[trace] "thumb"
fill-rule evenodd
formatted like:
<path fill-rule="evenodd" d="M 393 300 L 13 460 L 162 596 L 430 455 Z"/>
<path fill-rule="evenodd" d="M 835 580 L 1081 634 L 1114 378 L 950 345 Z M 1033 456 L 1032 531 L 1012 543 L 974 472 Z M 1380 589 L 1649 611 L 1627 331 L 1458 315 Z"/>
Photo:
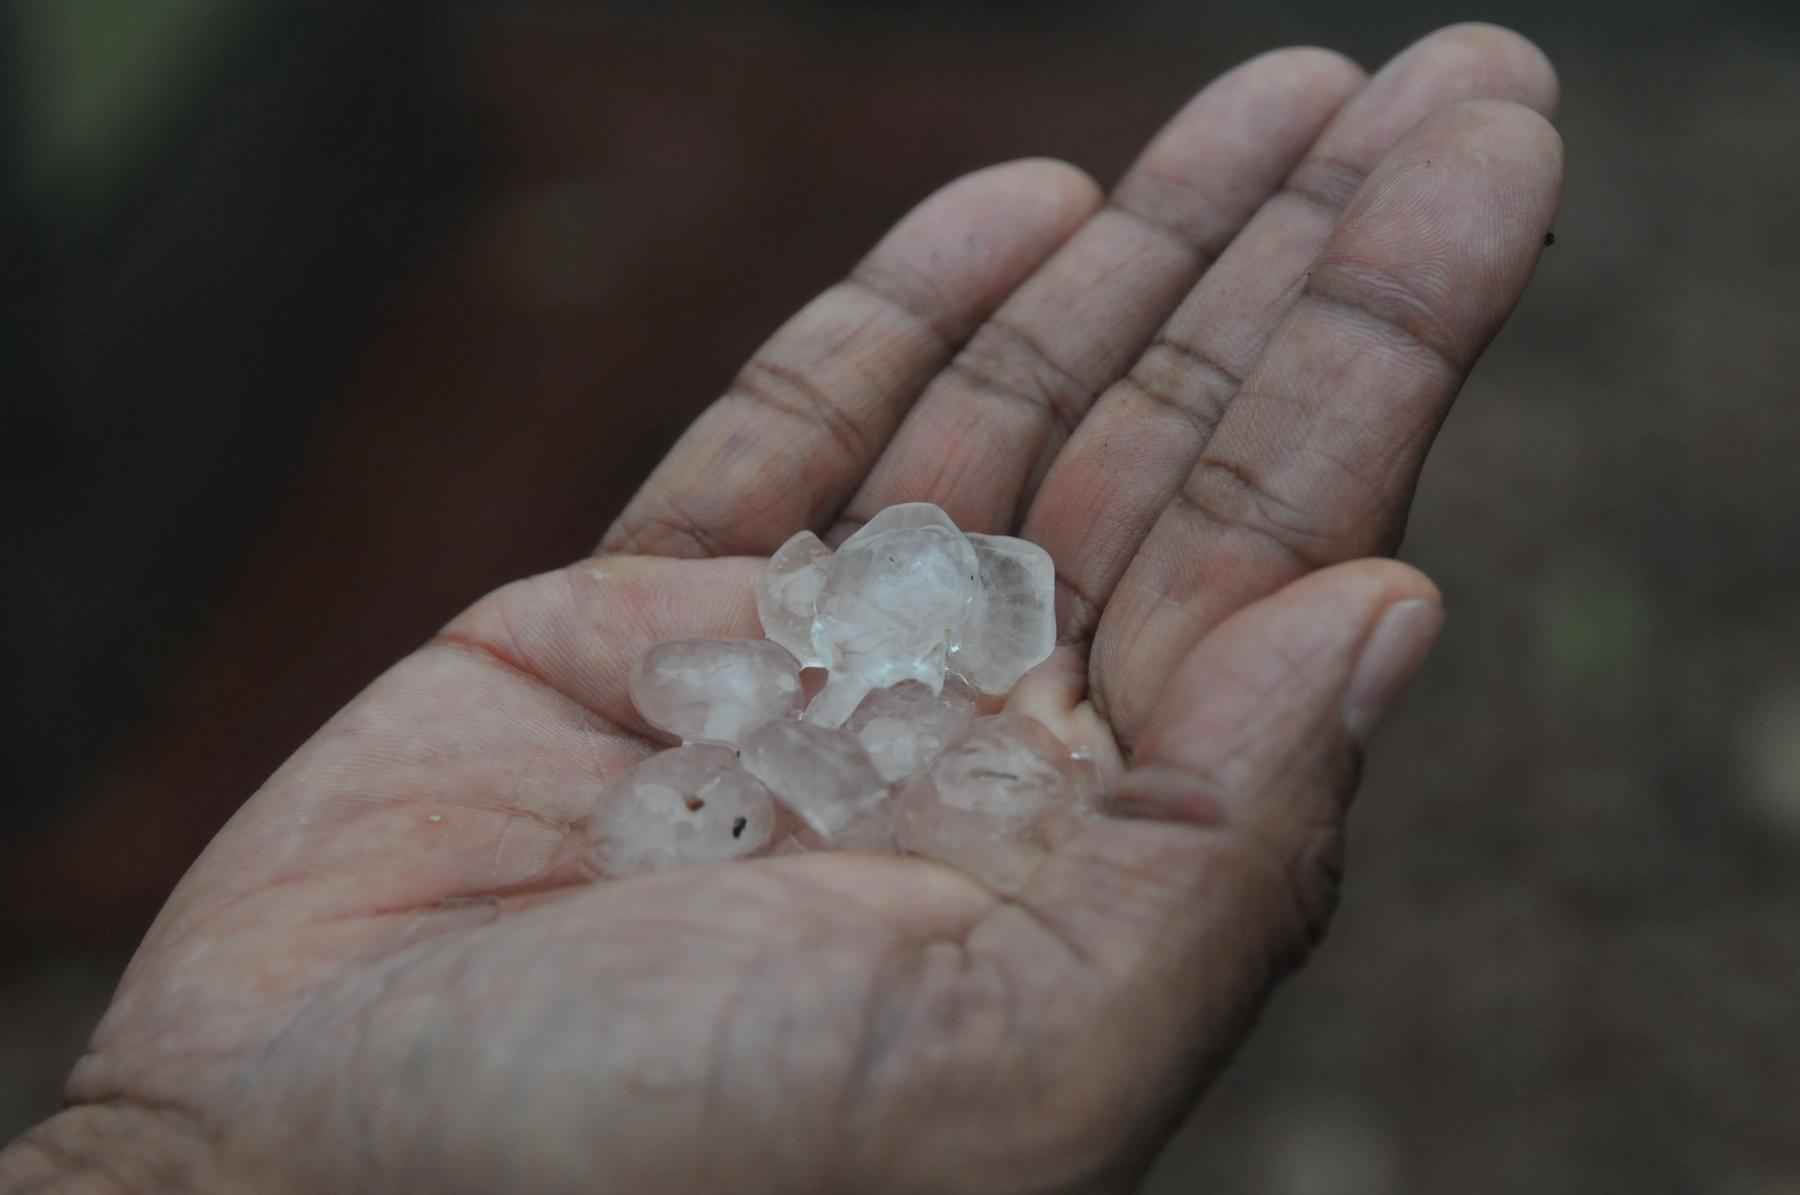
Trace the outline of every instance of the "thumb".
<path fill-rule="evenodd" d="M 1443 617 L 1435 586 L 1411 567 L 1372 559 L 1321 570 L 1243 609 L 1210 632 L 1176 668 L 1110 800 L 1112 817 L 1085 819 L 1052 852 L 1016 902 L 996 908 L 974 941 L 1021 967 L 1043 957 L 1046 934 L 1089 998 L 1082 1016 L 1086 1029 L 1065 1072 L 1118 1150 L 1151 1149 L 1238 1043 L 1275 983 L 1301 959 L 1322 931 L 1333 906 L 1344 810 L 1353 791 L 1362 746 L 1385 710 L 1426 657 Z"/>
<path fill-rule="evenodd" d="M 1416 570 L 1394 562 L 1368 559 L 1317 572 L 1248 607 L 1216 629 L 1176 668 L 1112 802 L 1114 814 L 1211 831 L 1286 875 L 1306 944 L 1322 934 L 1333 903 L 1343 817 L 1358 781 L 1362 751 L 1388 709 L 1423 663 L 1444 621 L 1436 586 Z"/>

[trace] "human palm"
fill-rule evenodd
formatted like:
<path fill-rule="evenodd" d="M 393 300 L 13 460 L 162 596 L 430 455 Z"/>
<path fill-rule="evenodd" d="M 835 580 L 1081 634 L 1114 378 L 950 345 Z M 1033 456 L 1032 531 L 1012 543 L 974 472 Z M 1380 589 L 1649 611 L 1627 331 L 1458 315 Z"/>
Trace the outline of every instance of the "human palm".
<path fill-rule="evenodd" d="M 215 839 L 160 914 L 69 1086 L 73 1106 L 0 1160 L 0 1176 L 43 1172 L 110 1151 L 148 1157 L 190 1186 L 363 1190 L 1063 1190 L 1128 1186 L 1244 1032 L 1270 988 L 1322 931 L 1333 898 L 1341 818 L 1368 730 L 1429 645 L 1439 614 L 1429 581 L 1380 555 L 1394 546 L 1426 447 L 1463 377 L 1523 289 L 1554 208 L 1561 170 L 1551 71 L 1529 44 L 1495 29 L 1457 28 L 1426 38 L 1371 79 L 1323 51 L 1280 51 L 1226 74 L 1174 118 L 1108 198 L 1068 166 L 1020 162 L 964 177 L 916 208 L 851 274 L 783 327 L 657 469 L 592 558 L 492 593 L 372 685 L 283 766 Z M 653 642 L 757 635 L 752 588 L 761 557 L 801 527 L 839 536 L 887 504 L 934 500 L 967 529 L 1028 535 L 1055 558 L 1062 648 L 1011 699 L 1108 763 L 1110 812 L 1059 839 L 1024 893 L 1008 899 L 926 860 L 843 853 L 766 858 L 614 882 L 594 872 L 585 818 L 605 781 L 657 747 L 625 696 L 630 663 Z"/>

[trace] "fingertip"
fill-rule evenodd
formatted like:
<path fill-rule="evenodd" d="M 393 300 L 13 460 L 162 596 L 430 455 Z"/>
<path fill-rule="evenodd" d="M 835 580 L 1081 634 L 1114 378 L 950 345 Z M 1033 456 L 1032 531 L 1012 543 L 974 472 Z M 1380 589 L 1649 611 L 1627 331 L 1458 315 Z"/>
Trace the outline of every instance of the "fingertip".
<path fill-rule="evenodd" d="M 1546 115 L 1531 106 L 1515 100 L 1500 98 L 1475 98 L 1457 102 L 1428 118 L 1421 130 L 1436 127 L 1464 135 L 1474 134 L 1499 143 L 1503 147 L 1511 143 L 1532 154 L 1553 153 L 1560 159 L 1562 142 L 1561 134 Z"/>
<path fill-rule="evenodd" d="M 1442 173 L 1448 184 L 1467 193 L 1460 205 L 1465 212 L 1475 212 L 1480 196 L 1491 196 L 1498 202 L 1505 226 L 1521 228 L 1523 238 L 1536 245 L 1560 198 L 1563 166 L 1563 141 L 1559 132 L 1544 114 L 1516 101 L 1501 99 L 1472 99 L 1453 104 L 1430 117 L 1397 148 L 1390 160 L 1396 173 L 1435 163 L 1451 168 Z"/>
<path fill-rule="evenodd" d="M 1342 717 L 1344 728 L 1354 742 L 1365 746 L 1395 701 L 1421 669 L 1438 638 L 1445 618 L 1441 600 L 1410 598 L 1386 605 L 1364 638 L 1344 694 Z"/>
<path fill-rule="evenodd" d="M 1466 94 L 1510 99 L 1546 115 L 1553 114 L 1559 101 L 1560 85 L 1554 66 L 1542 49 L 1529 39 L 1509 28 L 1484 22 L 1467 22 L 1441 28 L 1414 43 L 1396 59 L 1430 59 L 1435 75 L 1461 79 Z"/>
<path fill-rule="evenodd" d="M 1307 45 L 1298 45 L 1267 51 L 1248 60 L 1229 73 L 1254 71 L 1286 76 L 1308 86 L 1348 94 L 1368 81 L 1368 73 L 1363 66 L 1342 52 L 1326 47 Z"/>
<path fill-rule="evenodd" d="M 1350 561 L 1321 569 L 1293 583 L 1288 589 L 1305 592 L 1315 587 L 1323 594 L 1329 592 L 1340 599 L 1347 598 L 1364 604 L 1372 616 L 1392 604 L 1412 600 L 1421 600 L 1442 604 L 1442 593 L 1434 581 L 1418 568 L 1400 561 L 1386 558 L 1367 558 Z"/>
<path fill-rule="evenodd" d="M 1320 134 L 1367 81 L 1362 69 L 1341 54 L 1311 46 L 1273 50 L 1244 62 L 1208 83 L 1159 130 L 1115 189 L 1114 204 L 1175 231 L 1209 258 L 1217 257 L 1315 144 Z"/>
<path fill-rule="evenodd" d="M 1385 715 L 1422 666 L 1439 636 L 1446 617 L 1442 593 L 1436 584 L 1419 569 L 1394 560 L 1375 558 L 1346 562 L 1309 575 L 1244 613 L 1264 622 L 1265 639 L 1278 639 L 1293 633 L 1282 628 L 1308 624 L 1322 628 L 1316 658 L 1325 662 L 1313 680 L 1314 694 L 1322 701 L 1337 693 L 1342 727 L 1354 744 L 1365 745 Z M 1254 648 L 1256 636 L 1245 636 L 1244 645 Z M 1269 607 L 1258 616 L 1257 606 Z"/>
<path fill-rule="evenodd" d="M 1475 23 L 1449 26 L 1419 39 L 1387 62 L 1351 101 L 1326 133 L 1315 156 L 1331 162 L 1359 163 L 1363 172 L 1389 156 L 1396 146 L 1408 141 L 1417 130 L 1462 101 L 1486 99 L 1509 101 L 1542 114 L 1554 111 L 1559 90 L 1554 70 L 1540 48 L 1515 32 L 1495 25 Z"/>
<path fill-rule="evenodd" d="M 1465 99 L 1436 110 L 1412 129 L 1379 163 L 1345 217 L 1348 222 L 1392 184 L 1422 167 L 1437 167 L 1438 176 L 1488 190 L 1508 180 L 1532 185 L 1560 179 L 1563 145 L 1560 133 L 1541 113 L 1510 99 Z"/>
<path fill-rule="evenodd" d="M 1313 266 L 1308 292 L 1370 315 L 1426 348 L 1459 375 L 1471 366 L 1527 284 L 1560 200 L 1562 174 L 1561 137 L 1542 115 L 1514 101 L 1485 99 L 1450 104 L 1428 117 L 1382 160 L 1351 202 L 1328 248 Z"/>
<path fill-rule="evenodd" d="M 1386 559 L 1367 559 L 1327 568 L 1295 585 L 1317 584 L 1319 592 L 1305 595 L 1322 609 L 1334 604 L 1344 608 L 1344 632 L 1352 646 L 1347 657 L 1348 672 L 1341 690 L 1341 722 L 1352 743 L 1365 747 L 1384 718 L 1424 664 L 1439 637 L 1446 618 L 1441 590 L 1428 576 L 1410 565 Z"/>
<path fill-rule="evenodd" d="M 1547 117 L 1553 116 L 1560 102 L 1560 81 L 1554 65 L 1546 53 L 1535 42 L 1514 30 L 1497 24 L 1477 21 L 1450 26 L 1444 32 L 1468 47 L 1470 51 L 1492 61 L 1507 63 L 1509 73 L 1516 83 L 1518 102 Z"/>
<path fill-rule="evenodd" d="M 1326 627 L 1348 646 L 1363 640 L 1392 608 L 1411 603 L 1442 609 L 1444 597 L 1435 582 L 1417 567 L 1387 558 L 1364 558 L 1325 567 L 1299 579 L 1221 624 L 1222 633 L 1238 618 L 1275 627 L 1305 623 Z"/>
<path fill-rule="evenodd" d="M 1546 227 L 1560 198 L 1564 163 L 1564 142 L 1560 132 L 1545 114 L 1520 103 L 1501 100 L 1480 100 L 1458 105 L 1456 115 L 1469 122 L 1474 136 L 1490 162 L 1500 164 L 1538 206 L 1540 220 Z M 1535 242 L 1541 230 L 1530 233 Z"/>
<path fill-rule="evenodd" d="M 1055 159 L 1031 158 L 1000 163 L 962 175 L 941 186 L 904 216 L 857 266 L 852 277 L 865 286 L 891 296 L 910 311 L 937 313 L 930 323 L 945 343 L 958 344 L 1026 277 L 1077 230 L 1104 200 L 1098 185 L 1080 169 Z"/>
<path fill-rule="evenodd" d="M 1071 230 L 1104 204 L 1105 191 L 1090 174 L 1080 167 L 1064 160 L 1045 155 L 1005 161 L 970 173 L 950 184 L 950 188 L 965 188 L 987 202 L 1002 201 L 1017 205 L 1026 216 L 1038 216 L 1045 224 L 1066 227 Z"/>
<path fill-rule="evenodd" d="M 1410 565 L 1384 558 L 1364 558 L 1319 569 L 1233 614 L 1196 643 L 1176 666 L 1135 754 L 1195 768 L 1198 760 L 1231 757 L 1243 761 L 1256 757 L 1283 758 L 1295 748 L 1284 737 L 1292 728 L 1316 725 L 1310 710 L 1322 710 L 1341 699 L 1364 646 L 1391 610 L 1410 605 L 1442 611 L 1442 594 L 1428 576 Z"/>

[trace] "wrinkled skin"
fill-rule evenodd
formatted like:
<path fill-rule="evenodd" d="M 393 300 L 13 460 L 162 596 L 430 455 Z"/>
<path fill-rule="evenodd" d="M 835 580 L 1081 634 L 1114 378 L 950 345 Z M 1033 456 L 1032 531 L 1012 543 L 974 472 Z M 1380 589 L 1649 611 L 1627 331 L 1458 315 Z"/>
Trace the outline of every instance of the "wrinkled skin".
<path fill-rule="evenodd" d="M 1427 650 L 1440 614 L 1430 582 L 1390 560 L 1425 450 L 1464 376 L 1523 290 L 1553 214 L 1561 171 L 1553 73 L 1535 49 L 1503 30 L 1462 26 L 1418 43 L 1371 78 L 1335 54 L 1294 49 L 1261 57 L 1211 84 L 1159 134 L 1109 196 L 1065 164 L 1019 161 L 958 180 L 910 213 L 849 276 L 787 323 L 672 451 L 590 559 L 492 593 L 370 686 L 252 797 L 193 867 L 154 924 L 67 1089 L 72 1106 L 3 1155 L 0 1189 L 65 1178 L 99 1188 L 541 1191 L 1083 1190 L 1128 1188 L 1325 924 L 1333 899 L 1342 818 L 1369 728 Z M 591 876 L 582 821 L 603 781 L 653 748 L 624 694 L 631 661 L 665 638 L 753 636 L 756 560 L 803 526 L 838 539 L 884 505 L 935 500 L 967 529 L 1026 534 L 1055 557 L 1063 648 L 1012 699 L 1109 763 L 1113 811 L 1068 835 L 1016 900 L 925 861 L 844 854 L 761 859 L 617 882 Z"/>

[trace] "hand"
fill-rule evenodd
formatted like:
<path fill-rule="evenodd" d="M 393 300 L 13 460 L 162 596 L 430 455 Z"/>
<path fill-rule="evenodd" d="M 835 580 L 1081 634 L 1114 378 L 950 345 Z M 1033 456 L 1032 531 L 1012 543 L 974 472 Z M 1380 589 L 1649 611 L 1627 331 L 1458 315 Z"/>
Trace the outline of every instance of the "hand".
<path fill-rule="evenodd" d="M 1287 50 L 1252 61 L 1209 86 L 1154 140 L 1110 197 L 1070 166 L 1031 160 L 957 180 L 906 217 L 851 274 L 783 327 L 657 469 L 592 559 L 493 593 L 376 682 L 284 765 L 214 841 L 161 912 L 68 1087 L 73 1104 L 0 1160 L 13 1180 L 99 1166 L 123 1185 L 373 1191 L 1089 1189 L 1130 1184 L 1246 1030 L 1265 996 L 1323 929 L 1333 901 L 1341 823 L 1367 733 L 1429 647 L 1441 614 L 1430 582 L 1390 560 L 1425 449 L 1462 380 L 1525 286 L 1556 203 L 1560 169 L 1553 74 L 1537 50 L 1505 31 L 1464 26 L 1426 38 L 1373 77 L 1321 50 Z M 1072 739 L 1115 755 L 1113 811 L 1058 847 L 1021 897 L 1004 901 L 951 870 L 920 860 L 839 854 L 771 858 L 618 882 L 583 883 L 581 822 L 603 781 L 653 749 L 624 692 L 631 661 L 661 639 L 757 635 L 751 590 L 761 556 L 803 526 L 841 534 L 887 504 L 937 501 L 965 528 L 1027 534 L 1055 557 L 1064 648 L 1013 697 Z"/>

